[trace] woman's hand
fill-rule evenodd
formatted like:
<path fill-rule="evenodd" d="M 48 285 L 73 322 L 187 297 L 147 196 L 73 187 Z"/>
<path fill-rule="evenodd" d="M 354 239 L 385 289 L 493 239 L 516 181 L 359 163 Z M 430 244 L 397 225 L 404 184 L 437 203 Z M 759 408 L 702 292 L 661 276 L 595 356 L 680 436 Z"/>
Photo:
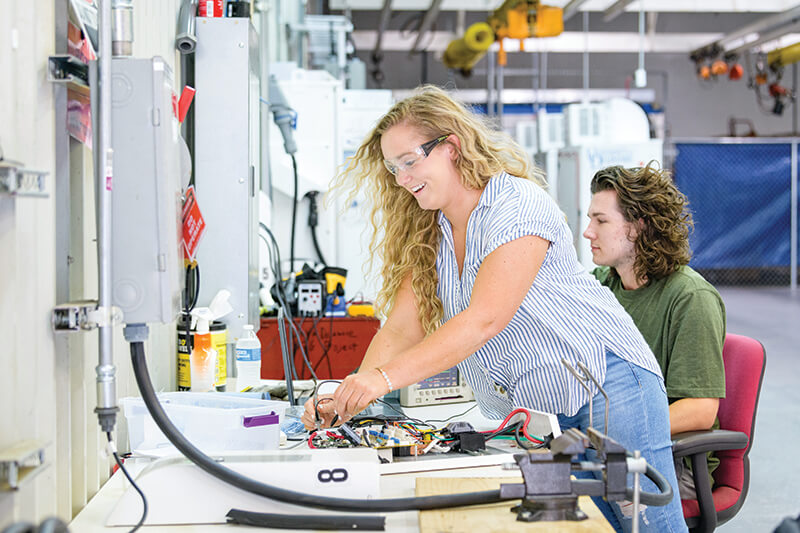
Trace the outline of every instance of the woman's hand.
<path fill-rule="evenodd" d="M 366 372 L 348 376 L 342 382 L 333 395 L 333 402 L 334 408 L 341 421 L 345 422 L 364 409 L 377 398 L 389 392 L 387 383 L 381 373 L 376 368 Z"/>
<path fill-rule="evenodd" d="M 309 398 L 304 405 L 305 409 L 301 419 L 306 429 L 311 431 L 325 427 L 329 427 L 333 425 L 333 420 L 335 416 L 333 394 L 317 395 L 317 404 L 316 409 L 317 413 L 315 413 L 314 397 Z"/>

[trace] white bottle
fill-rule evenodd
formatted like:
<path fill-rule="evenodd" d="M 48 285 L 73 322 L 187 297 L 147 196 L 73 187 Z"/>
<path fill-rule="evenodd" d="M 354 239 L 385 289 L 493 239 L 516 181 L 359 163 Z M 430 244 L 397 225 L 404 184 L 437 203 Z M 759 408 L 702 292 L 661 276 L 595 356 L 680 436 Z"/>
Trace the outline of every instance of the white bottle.
<path fill-rule="evenodd" d="M 237 390 L 241 391 L 248 387 L 257 386 L 260 382 L 261 354 L 261 345 L 252 325 L 244 325 L 242 337 L 238 339 L 235 346 L 237 378 L 236 385 Z"/>

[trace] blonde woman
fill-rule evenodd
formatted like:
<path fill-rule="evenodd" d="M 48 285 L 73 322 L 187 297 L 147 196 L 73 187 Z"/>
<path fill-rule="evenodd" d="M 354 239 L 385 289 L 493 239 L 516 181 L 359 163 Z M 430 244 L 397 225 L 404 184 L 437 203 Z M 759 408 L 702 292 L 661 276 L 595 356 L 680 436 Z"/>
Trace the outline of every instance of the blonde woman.
<path fill-rule="evenodd" d="M 330 401 L 317 404 L 324 425 L 331 425 L 334 416 L 345 422 L 377 398 L 457 365 L 471 386 L 483 415 L 501 420 L 517 406 L 556 413 L 563 428 L 587 429 L 589 417 L 589 395 L 562 365 L 561 358 L 588 366 L 611 397 L 609 435 L 630 450 L 636 449 L 677 488 L 671 453 L 667 401 L 658 364 L 640 333 L 613 295 L 579 265 L 564 215 L 540 185 L 540 175 L 523 150 L 506 135 L 488 128 L 480 119 L 442 90 L 427 85 L 396 105 L 379 121 L 338 179 L 337 187 L 366 192 L 372 204 L 371 222 L 375 228 L 370 250 L 382 260 L 383 287 L 377 299 L 387 318 L 367 350 L 358 372 L 344 379 Z M 652 531 L 686 531 L 678 498 L 666 507 L 646 507 L 641 525 Z M 616 530 L 630 529 L 631 521 L 619 505 L 596 501 Z M 307 427 L 315 427 L 314 404 L 310 401 L 302 418 Z M 593 403 L 595 420 L 603 420 L 604 403 L 599 395 Z M 655 486 L 646 480 L 647 490 L 655 492 Z"/>

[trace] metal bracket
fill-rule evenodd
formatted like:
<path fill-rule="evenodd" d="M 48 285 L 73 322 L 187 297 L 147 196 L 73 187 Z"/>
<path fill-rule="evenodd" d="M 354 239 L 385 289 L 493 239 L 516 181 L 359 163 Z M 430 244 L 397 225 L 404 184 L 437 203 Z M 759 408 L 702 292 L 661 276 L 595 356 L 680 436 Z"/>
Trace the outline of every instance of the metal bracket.
<path fill-rule="evenodd" d="M 70 302 L 57 305 L 53 310 L 51 320 L 53 331 L 57 333 L 69 332 L 86 331 L 101 327 L 119 324 L 122 320 L 122 312 L 118 307 L 104 308 L 98 307 L 98 302 L 94 300 L 83 300 L 85 301 Z"/>
<path fill-rule="evenodd" d="M 46 183 L 45 178 L 48 174 L 48 172 L 30 170 L 23 168 L 21 163 L 8 160 L 0 160 L 0 194 L 15 196 L 26 196 L 47 197 L 45 190 Z"/>
<path fill-rule="evenodd" d="M 48 57 L 48 81 L 56 83 L 75 84 L 84 87 L 89 87 L 88 74 L 88 65 L 73 56 L 67 55 L 57 55 Z"/>
<path fill-rule="evenodd" d="M 22 482 L 31 477 L 46 467 L 44 452 L 45 447 L 39 441 L 23 441 L 7 449 L 0 451 L 0 491 L 18 490 Z"/>

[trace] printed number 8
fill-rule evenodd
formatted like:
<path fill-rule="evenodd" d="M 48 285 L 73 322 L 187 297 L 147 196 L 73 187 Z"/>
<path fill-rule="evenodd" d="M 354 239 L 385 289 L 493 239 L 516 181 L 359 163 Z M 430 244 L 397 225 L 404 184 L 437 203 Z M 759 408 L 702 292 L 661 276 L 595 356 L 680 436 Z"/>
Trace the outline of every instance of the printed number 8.
<path fill-rule="evenodd" d="M 347 480 L 349 476 L 347 470 L 342 468 L 337 468 L 330 470 L 320 470 L 317 476 L 319 481 L 323 483 L 334 482 L 343 482 Z"/>

